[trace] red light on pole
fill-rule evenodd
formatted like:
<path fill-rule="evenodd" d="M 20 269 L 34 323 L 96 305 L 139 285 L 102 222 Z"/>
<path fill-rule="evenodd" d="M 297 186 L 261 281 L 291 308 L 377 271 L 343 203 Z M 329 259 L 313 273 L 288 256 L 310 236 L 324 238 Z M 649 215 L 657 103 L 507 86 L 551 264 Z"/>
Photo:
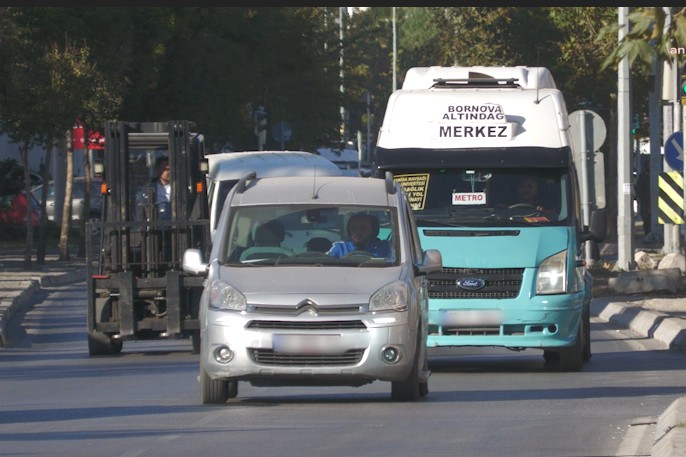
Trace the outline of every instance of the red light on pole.
<path fill-rule="evenodd" d="M 104 136 L 98 131 L 88 131 L 88 149 L 104 149 L 105 145 L 105 140 Z"/>
<path fill-rule="evenodd" d="M 72 129 L 72 146 L 74 150 L 81 150 L 85 149 L 85 145 L 84 128 L 81 122 L 77 119 Z"/>

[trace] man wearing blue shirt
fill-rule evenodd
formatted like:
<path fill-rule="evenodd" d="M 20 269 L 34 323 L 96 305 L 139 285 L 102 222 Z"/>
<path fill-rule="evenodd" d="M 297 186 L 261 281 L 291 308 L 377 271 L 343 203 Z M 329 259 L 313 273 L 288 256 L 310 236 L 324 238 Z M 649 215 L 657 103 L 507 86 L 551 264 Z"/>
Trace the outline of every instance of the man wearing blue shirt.
<path fill-rule="evenodd" d="M 377 236 L 379 232 L 379 224 L 378 220 L 375 216 L 363 213 L 356 213 L 349 219 L 347 230 L 351 240 L 335 242 L 327 254 L 331 256 L 340 258 L 354 251 L 365 251 L 371 253 L 374 257 L 389 258 L 393 257 L 392 250 L 389 242 L 385 240 L 380 240 Z"/>

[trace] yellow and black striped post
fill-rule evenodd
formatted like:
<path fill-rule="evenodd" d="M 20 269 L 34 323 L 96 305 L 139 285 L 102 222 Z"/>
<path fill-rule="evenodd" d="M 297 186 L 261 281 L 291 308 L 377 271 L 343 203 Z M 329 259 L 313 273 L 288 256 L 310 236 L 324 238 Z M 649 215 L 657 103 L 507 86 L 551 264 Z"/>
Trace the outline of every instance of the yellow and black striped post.
<path fill-rule="evenodd" d="M 677 171 L 659 173 L 658 180 L 658 186 L 659 190 L 658 199 L 658 223 L 663 224 L 684 224 L 684 178 L 682 173 Z"/>

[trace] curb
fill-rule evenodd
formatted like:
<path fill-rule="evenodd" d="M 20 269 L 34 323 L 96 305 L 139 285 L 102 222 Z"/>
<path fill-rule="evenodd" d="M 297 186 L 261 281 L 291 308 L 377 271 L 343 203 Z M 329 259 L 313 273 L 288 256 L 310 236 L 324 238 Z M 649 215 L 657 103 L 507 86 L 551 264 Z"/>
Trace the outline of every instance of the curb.
<path fill-rule="evenodd" d="M 662 342 L 671 350 L 686 351 L 686 319 L 659 312 L 643 309 L 638 306 L 628 306 L 624 303 L 609 301 L 605 303 L 597 303 L 592 313 L 616 326 L 633 330 L 645 336 Z M 650 457 L 667 457 L 686 456 L 686 397 L 682 397 L 675 400 L 658 418 Z"/>
<path fill-rule="evenodd" d="M 634 330 L 645 336 L 662 342 L 671 350 L 675 350 L 686 351 L 686 319 L 677 318 L 664 313 L 643 309 L 637 306 L 626 306 L 625 304 L 617 302 L 607 302 L 609 303 L 598 305 L 604 307 L 596 314 L 601 318 L 617 326 Z"/>
<path fill-rule="evenodd" d="M 686 397 L 682 397 L 674 401 L 659 417 L 657 423 L 654 440 L 651 452 L 651 457 L 660 457 L 681 456 L 686 455 Z"/>
<path fill-rule="evenodd" d="M 0 347 L 6 347 L 6 342 L 5 329 L 8 322 L 19 308 L 32 299 L 35 294 L 40 288 L 40 281 L 33 279 L 35 280 L 26 280 L 20 281 L 20 285 L 23 285 L 20 291 L 16 293 L 16 295 L 6 298 L 0 301 Z"/>
<path fill-rule="evenodd" d="M 61 274 L 53 275 L 45 274 L 39 278 L 23 279 L 17 281 L 16 292 L 10 294 L 0 301 L 0 348 L 7 348 L 6 331 L 6 327 L 14 314 L 33 299 L 34 295 L 43 288 L 53 287 L 57 287 L 86 280 L 86 269 L 78 269 Z"/>

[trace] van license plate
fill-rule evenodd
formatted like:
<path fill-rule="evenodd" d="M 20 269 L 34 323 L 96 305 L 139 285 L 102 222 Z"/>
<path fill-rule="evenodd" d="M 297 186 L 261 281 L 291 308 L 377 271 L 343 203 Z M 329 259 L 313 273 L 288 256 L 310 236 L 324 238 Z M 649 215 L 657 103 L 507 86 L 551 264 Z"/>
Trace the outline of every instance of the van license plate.
<path fill-rule="evenodd" d="M 272 339 L 274 351 L 279 353 L 309 355 L 321 355 L 340 354 L 345 352 L 349 348 L 344 348 L 340 334 L 275 334 Z"/>

